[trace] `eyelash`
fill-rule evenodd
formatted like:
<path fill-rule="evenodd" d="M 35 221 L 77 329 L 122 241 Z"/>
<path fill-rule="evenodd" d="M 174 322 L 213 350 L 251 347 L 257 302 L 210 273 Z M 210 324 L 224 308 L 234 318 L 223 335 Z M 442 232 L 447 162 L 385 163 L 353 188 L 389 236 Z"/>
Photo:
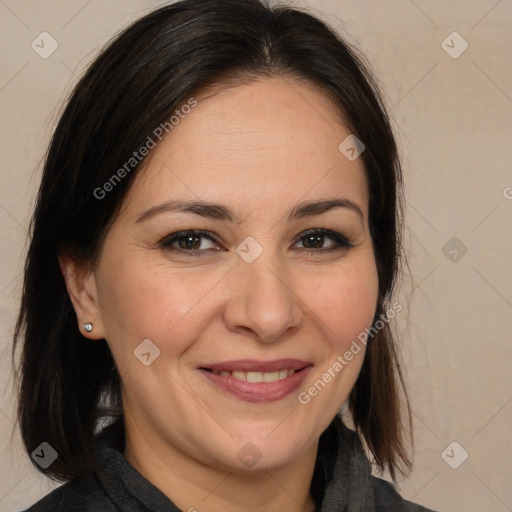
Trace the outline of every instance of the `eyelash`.
<path fill-rule="evenodd" d="M 209 232 L 201 230 L 185 230 L 170 234 L 165 237 L 159 242 L 159 246 L 165 249 L 175 252 L 179 252 L 188 256 L 197 257 L 205 256 L 205 253 L 211 252 L 213 249 L 185 249 L 172 247 L 173 243 L 186 236 L 203 237 L 218 245 L 218 243 Z M 296 240 L 295 244 L 301 241 L 305 238 L 312 235 L 322 236 L 330 238 L 337 244 L 333 247 L 321 249 L 311 249 L 303 248 L 302 251 L 308 255 L 314 254 L 331 252 L 337 250 L 350 248 L 354 247 L 347 238 L 337 232 L 322 228 L 315 228 L 303 232 Z"/>

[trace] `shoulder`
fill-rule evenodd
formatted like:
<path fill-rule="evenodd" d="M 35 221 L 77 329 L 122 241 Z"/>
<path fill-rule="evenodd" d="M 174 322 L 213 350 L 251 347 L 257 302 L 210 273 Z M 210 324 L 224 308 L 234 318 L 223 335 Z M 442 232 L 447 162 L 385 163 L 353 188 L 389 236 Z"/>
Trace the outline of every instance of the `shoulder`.
<path fill-rule="evenodd" d="M 400 497 L 394 486 L 390 483 L 380 478 L 372 477 L 372 485 L 374 493 L 377 510 L 384 512 L 435 512 L 420 505 L 407 501 Z"/>
<path fill-rule="evenodd" d="M 117 509 L 104 493 L 100 484 L 95 475 L 91 475 L 85 477 L 70 481 L 62 485 L 51 492 L 29 508 L 23 512 L 97 512 L 100 510 L 103 512 L 118 512 Z"/>

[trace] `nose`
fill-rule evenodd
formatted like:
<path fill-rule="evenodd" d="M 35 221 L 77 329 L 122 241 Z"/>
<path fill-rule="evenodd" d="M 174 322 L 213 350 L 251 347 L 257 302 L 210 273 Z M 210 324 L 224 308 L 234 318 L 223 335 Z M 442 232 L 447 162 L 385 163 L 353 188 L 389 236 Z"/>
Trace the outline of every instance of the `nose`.
<path fill-rule="evenodd" d="M 285 268 L 283 263 L 262 255 L 250 264 L 239 258 L 230 274 L 229 295 L 226 301 L 224 311 L 224 322 L 230 331 L 248 334 L 248 332 L 262 342 L 274 342 L 296 330 L 302 322 L 303 316 L 303 310 L 302 303 L 295 289 L 291 272 Z"/>

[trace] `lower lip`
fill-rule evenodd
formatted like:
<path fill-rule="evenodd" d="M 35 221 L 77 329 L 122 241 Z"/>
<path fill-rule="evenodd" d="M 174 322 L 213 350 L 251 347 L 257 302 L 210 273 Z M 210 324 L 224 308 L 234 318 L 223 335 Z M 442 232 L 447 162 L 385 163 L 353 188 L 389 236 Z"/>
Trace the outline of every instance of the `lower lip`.
<path fill-rule="evenodd" d="M 272 382 L 263 382 L 253 383 L 236 379 L 231 376 L 225 376 L 217 375 L 212 372 L 202 369 L 197 369 L 211 382 L 218 387 L 228 392 L 239 399 L 249 402 L 271 402 L 279 400 L 285 397 L 297 389 L 310 371 L 313 366 L 308 366 L 290 376 L 285 379 Z"/>

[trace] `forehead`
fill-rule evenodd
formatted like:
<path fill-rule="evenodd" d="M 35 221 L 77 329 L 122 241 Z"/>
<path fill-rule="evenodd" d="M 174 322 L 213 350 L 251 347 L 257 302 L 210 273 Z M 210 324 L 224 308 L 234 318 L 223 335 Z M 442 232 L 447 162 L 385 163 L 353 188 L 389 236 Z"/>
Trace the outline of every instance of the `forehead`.
<path fill-rule="evenodd" d="M 245 84 L 209 90 L 195 96 L 198 103 L 188 114 L 182 116 L 169 134 L 159 143 L 147 165 L 137 176 L 131 189 L 130 202 L 134 208 L 176 197 L 191 199 L 205 199 L 220 202 L 230 201 L 235 208 L 251 205 L 260 208 L 275 209 L 287 201 L 296 202 L 305 198 L 340 194 L 359 203 L 364 212 L 368 199 L 364 166 L 361 157 L 351 162 L 339 151 L 338 146 L 351 133 L 343 122 L 340 109 L 319 87 L 287 78 L 271 78 Z"/>

